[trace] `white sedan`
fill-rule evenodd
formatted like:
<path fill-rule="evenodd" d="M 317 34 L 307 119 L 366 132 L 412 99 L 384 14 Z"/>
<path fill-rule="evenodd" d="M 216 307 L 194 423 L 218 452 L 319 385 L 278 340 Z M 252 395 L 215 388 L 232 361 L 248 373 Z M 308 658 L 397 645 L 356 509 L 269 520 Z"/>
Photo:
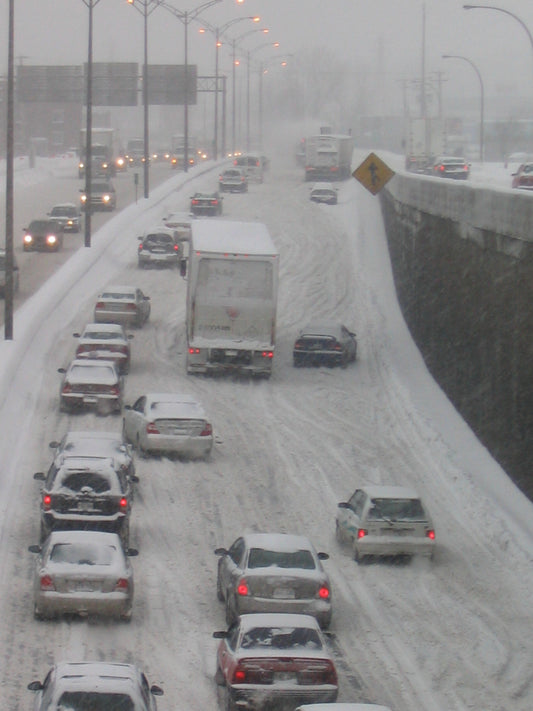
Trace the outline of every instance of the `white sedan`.
<path fill-rule="evenodd" d="M 139 397 L 132 406 L 125 406 L 123 421 L 123 434 L 125 439 L 133 444 L 140 453 L 145 454 L 152 452 L 177 454 L 187 458 L 208 458 L 213 447 L 213 432 L 212 427 L 201 404 L 190 395 L 166 393 L 150 393 Z"/>

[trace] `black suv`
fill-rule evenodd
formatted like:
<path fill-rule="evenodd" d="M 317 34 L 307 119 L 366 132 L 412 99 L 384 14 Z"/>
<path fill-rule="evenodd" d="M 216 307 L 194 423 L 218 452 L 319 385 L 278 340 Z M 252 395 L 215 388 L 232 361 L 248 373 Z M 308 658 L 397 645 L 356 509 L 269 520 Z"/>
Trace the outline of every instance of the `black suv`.
<path fill-rule="evenodd" d="M 132 481 L 123 470 L 117 471 L 113 466 L 113 460 L 98 460 L 80 457 L 71 457 L 58 466 L 53 462 L 46 476 L 43 472 L 34 473 L 34 479 L 45 481 L 41 494 L 40 510 L 41 514 L 40 539 L 42 543 L 52 530 L 98 530 L 118 533 L 125 548 L 129 546 L 129 525 L 132 497 Z"/>
<path fill-rule="evenodd" d="M 23 251 L 35 250 L 44 251 L 58 251 L 63 245 L 63 227 L 60 222 L 52 219 L 44 218 L 40 219 L 32 220 L 29 226 L 23 229 L 24 234 L 23 241 Z"/>

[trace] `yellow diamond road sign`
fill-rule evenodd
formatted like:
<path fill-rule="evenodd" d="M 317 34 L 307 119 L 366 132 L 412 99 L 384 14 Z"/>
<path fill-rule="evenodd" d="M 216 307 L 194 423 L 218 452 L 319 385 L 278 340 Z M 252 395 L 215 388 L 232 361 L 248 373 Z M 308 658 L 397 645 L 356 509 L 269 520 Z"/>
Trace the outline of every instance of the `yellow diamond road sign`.
<path fill-rule="evenodd" d="M 353 171 L 352 176 L 356 179 L 368 190 L 375 196 L 396 173 L 391 169 L 374 153 L 370 153 L 366 159 Z"/>

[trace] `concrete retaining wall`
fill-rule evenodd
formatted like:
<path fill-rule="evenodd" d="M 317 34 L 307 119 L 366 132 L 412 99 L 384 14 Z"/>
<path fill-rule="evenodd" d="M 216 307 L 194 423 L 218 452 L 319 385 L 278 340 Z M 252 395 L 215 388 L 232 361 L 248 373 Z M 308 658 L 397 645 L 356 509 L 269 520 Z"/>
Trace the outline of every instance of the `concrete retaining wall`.
<path fill-rule="evenodd" d="M 431 372 L 464 418 L 520 488 L 533 499 L 533 352 L 533 194 L 477 188 L 467 183 L 397 174 L 380 194 L 382 208 L 398 297 L 408 326 Z"/>

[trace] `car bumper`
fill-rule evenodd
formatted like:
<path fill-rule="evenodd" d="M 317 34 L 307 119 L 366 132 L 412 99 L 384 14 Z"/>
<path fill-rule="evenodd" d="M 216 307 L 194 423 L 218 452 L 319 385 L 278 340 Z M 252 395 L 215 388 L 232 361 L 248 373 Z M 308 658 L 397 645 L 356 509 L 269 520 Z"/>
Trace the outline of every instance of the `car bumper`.
<path fill-rule="evenodd" d="M 344 354 L 336 352 L 334 353 L 325 352 L 303 353 L 300 351 L 294 351 L 293 356 L 294 366 L 326 366 L 331 367 L 341 365 L 343 361 Z"/>
<path fill-rule="evenodd" d="M 276 613 L 307 614 L 316 618 L 321 627 L 327 627 L 331 621 L 332 611 L 331 602 L 322 600 L 290 600 L 258 598 L 242 596 L 238 598 L 238 614 L 257 613 L 267 613 L 272 612 Z"/>
<path fill-rule="evenodd" d="M 115 617 L 124 617 L 130 613 L 132 604 L 132 595 L 118 592 L 107 593 L 97 592 L 75 592 L 69 593 L 47 592 L 39 592 L 35 598 L 35 605 L 36 613 L 45 617 L 57 616 L 65 614 L 97 615 Z"/>
<path fill-rule="evenodd" d="M 148 435 L 143 446 L 145 451 L 157 453 L 174 453 L 187 458 L 203 458 L 208 456 L 212 450 L 213 442 L 213 438 L 208 436 L 202 437 L 177 437 L 169 435 Z"/>
<path fill-rule="evenodd" d="M 364 538 L 358 539 L 354 545 L 360 556 L 371 555 L 385 556 L 404 555 L 411 555 L 431 557 L 433 555 L 435 544 L 434 540 L 424 537 L 380 536 L 365 536 Z"/>
<path fill-rule="evenodd" d="M 337 700 L 338 692 L 337 687 L 330 685 L 319 687 L 304 688 L 296 685 L 292 686 L 285 685 L 276 687 L 270 686 L 248 686 L 244 685 L 240 687 L 227 687 L 232 702 L 238 709 L 247 709 L 251 711 L 256 711 L 272 706 L 283 708 L 286 704 L 288 708 L 293 709 L 301 705 L 313 703 L 332 703 Z"/>
<path fill-rule="evenodd" d="M 121 324 L 127 326 L 129 326 L 136 323 L 138 319 L 137 313 L 128 312 L 106 311 L 95 311 L 94 316 L 94 321 L 97 323 L 110 323 Z"/>
<path fill-rule="evenodd" d="M 90 408 L 110 410 L 120 412 L 122 404 L 121 399 L 114 396 L 102 394 L 82 393 L 64 394 L 60 395 L 61 405 L 66 408 L 77 409 Z"/>
<path fill-rule="evenodd" d="M 77 530 L 85 530 L 109 532 L 120 534 L 123 528 L 128 522 L 128 517 L 123 513 L 117 513 L 111 516 L 83 514 L 62 514 L 55 512 L 53 513 L 44 513 L 41 518 L 42 527 L 47 534 L 54 530 L 62 531 Z"/>
<path fill-rule="evenodd" d="M 176 266 L 179 262 L 179 258 L 177 254 L 174 253 L 170 254 L 148 254 L 150 255 L 139 254 L 138 258 L 139 264 L 145 265 L 162 266 Z"/>

